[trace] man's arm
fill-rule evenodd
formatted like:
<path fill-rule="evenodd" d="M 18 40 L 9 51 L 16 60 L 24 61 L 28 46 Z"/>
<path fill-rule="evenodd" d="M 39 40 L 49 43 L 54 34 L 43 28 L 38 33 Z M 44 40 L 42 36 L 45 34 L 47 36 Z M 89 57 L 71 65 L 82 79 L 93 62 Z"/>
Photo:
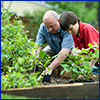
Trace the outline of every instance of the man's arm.
<path fill-rule="evenodd" d="M 54 59 L 52 63 L 48 66 L 51 70 L 49 72 L 50 76 L 51 75 L 53 70 L 61 64 L 61 62 L 65 60 L 67 53 L 68 55 L 71 49 L 63 48 L 59 53 L 60 55 L 58 57 Z M 40 75 L 44 75 L 44 71 L 43 73 Z M 47 67 L 46 72 L 48 69 Z"/>

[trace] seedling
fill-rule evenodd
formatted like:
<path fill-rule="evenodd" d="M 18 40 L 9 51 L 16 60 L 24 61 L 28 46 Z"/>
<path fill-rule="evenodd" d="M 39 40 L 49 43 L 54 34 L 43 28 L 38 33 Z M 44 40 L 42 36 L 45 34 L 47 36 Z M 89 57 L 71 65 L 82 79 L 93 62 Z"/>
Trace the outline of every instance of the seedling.
<path fill-rule="evenodd" d="M 97 50 L 98 46 L 97 44 L 93 45 L 89 43 L 89 47 L 91 47 L 87 49 L 83 49 L 76 55 L 70 55 L 72 54 L 67 55 L 67 57 L 65 61 L 64 62 L 63 61 L 61 65 L 64 69 L 61 73 L 62 76 L 63 72 L 68 71 L 66 72 L 71 72 L 71 78 L 73 79 L 77 79 L 79 75 L 80 75 L 84 76 L 88 81 L 89 77 L 89 76 L 92 72 L 93 67 L 89 67 L 91 66 L 89 65 L 91 60 L 93 59 L 97 59 L 95 62 L 99 61 L 99 52 L 98 48 Z M 78 51 L 77 47 L 72 53 L 77 52 Z M 94 49 L 94 53 L 91 51 L 89 50 Z M 81 64 L 82 63 L 84 64 Z"/>

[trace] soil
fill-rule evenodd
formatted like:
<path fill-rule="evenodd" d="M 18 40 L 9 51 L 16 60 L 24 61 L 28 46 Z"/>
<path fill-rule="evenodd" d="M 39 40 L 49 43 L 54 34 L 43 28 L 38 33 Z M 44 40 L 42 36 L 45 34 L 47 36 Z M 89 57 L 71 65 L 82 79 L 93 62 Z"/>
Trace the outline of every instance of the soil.
<path fill-rule="evenodd" d="M 56 73 L 54 72 L 52 76 L 51 74 L 51 81 L 49 82 L 43 82 L 42 86 L 43 85 L 52 85 L 65 84 L 69 84 L 68 81 L 71 80 L 71 74 L 63 74 L 62 76 L 57 74 L 58 73 Z M 91 73 L 90 77 L 93 81 L 94 79 L 94 83 L 96 81 L 99 81 L 99 74 L 97 73 Z M 96 77 L 93 77 L 94 74 Z M 55 71 L 57 72 L 57 70 Z"/>
<path fill-rule="evenodd" d="M 54 85 L 63 84 L 67 84 L 68 80 L 70 80 L 70 76 L 69 78 L 67 77 L 57 77 L 51 76 L 51 81 L 49 82 L 43 82 L 43 85 Z"/>
<path fill-rule="evenodd" d="M 59 67 L 57 68 L 53 71 L 53 72 L 51 76 L 51 78 L 50 82 L 42 82 L 42 85 L 54 85 L 63 84 L 67 84 L 67 82 L 71 79 L 70 76 L 72 75 L 68 74 L 67 76 L 67 78 L 65 74 L 61 75 L 60 75 L 62 68 L 63 67 Z M 44 70 L 40 68 L 39 67 L 39 71 L 42 72 Z M 42 81 L 42 80 L 41 79 L 41 81 Z"/>

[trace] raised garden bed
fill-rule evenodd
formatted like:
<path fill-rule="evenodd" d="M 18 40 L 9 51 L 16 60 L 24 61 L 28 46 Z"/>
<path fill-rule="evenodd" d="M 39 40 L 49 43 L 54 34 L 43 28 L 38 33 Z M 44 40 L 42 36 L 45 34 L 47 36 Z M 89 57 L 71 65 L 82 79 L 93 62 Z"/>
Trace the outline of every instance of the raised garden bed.
<path fill-rule="evenodd" d="M 45 98 L 54 99 L 87 99 L 85 98 L 90 99 L 99 99 L 99 74 L 94 74 L 98 77 L 94 78 L 95 82 L 90 82 L 80 83 L 76 83 L 66 84 L 64 83 L 66 79 L 70 79 L 68 77 L 64 78 L 66 77 L 62 78 L 56 78 L 52 77 L 51 79 L 51 83 L 47 84 L 49 85 L 44 85 L 36 87 L 23 88 L 19 88 L 11 89 L 1 90 L 1 93 L 6 94 L 8 94 L 18 96 L 23 96 L 35 98 L 47 99 Z"/>
<path fill-rule="evenodd" d="M 1 93 L 14 95 L 17 96 L 23 96 L 37 98 L 47 99 L 45 98 L 54 99 L 69 99 L 67 98 L 72 99 L 86 99 L 84 98 L 91 99 L 99 99 L 99 82 L 93 82 L 89 83 L 78 83 L 68 84 L 52 85 L 48 85 L 35 87 L 23 88 L 13 89 L 1 90 Z"/>

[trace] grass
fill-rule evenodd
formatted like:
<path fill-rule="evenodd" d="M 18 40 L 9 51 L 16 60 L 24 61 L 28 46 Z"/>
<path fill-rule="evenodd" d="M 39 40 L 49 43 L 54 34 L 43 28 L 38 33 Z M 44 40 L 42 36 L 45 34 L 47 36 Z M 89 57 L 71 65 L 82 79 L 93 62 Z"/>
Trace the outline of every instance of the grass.
<path fill-rule="evenodd" d="M 32 98 L 21 96 L 23 97 L 19 96 L 14 96 L 6 94 L 2 94 L 1 92 L 1 99 L 41 99 L 39 98 Z"/>

